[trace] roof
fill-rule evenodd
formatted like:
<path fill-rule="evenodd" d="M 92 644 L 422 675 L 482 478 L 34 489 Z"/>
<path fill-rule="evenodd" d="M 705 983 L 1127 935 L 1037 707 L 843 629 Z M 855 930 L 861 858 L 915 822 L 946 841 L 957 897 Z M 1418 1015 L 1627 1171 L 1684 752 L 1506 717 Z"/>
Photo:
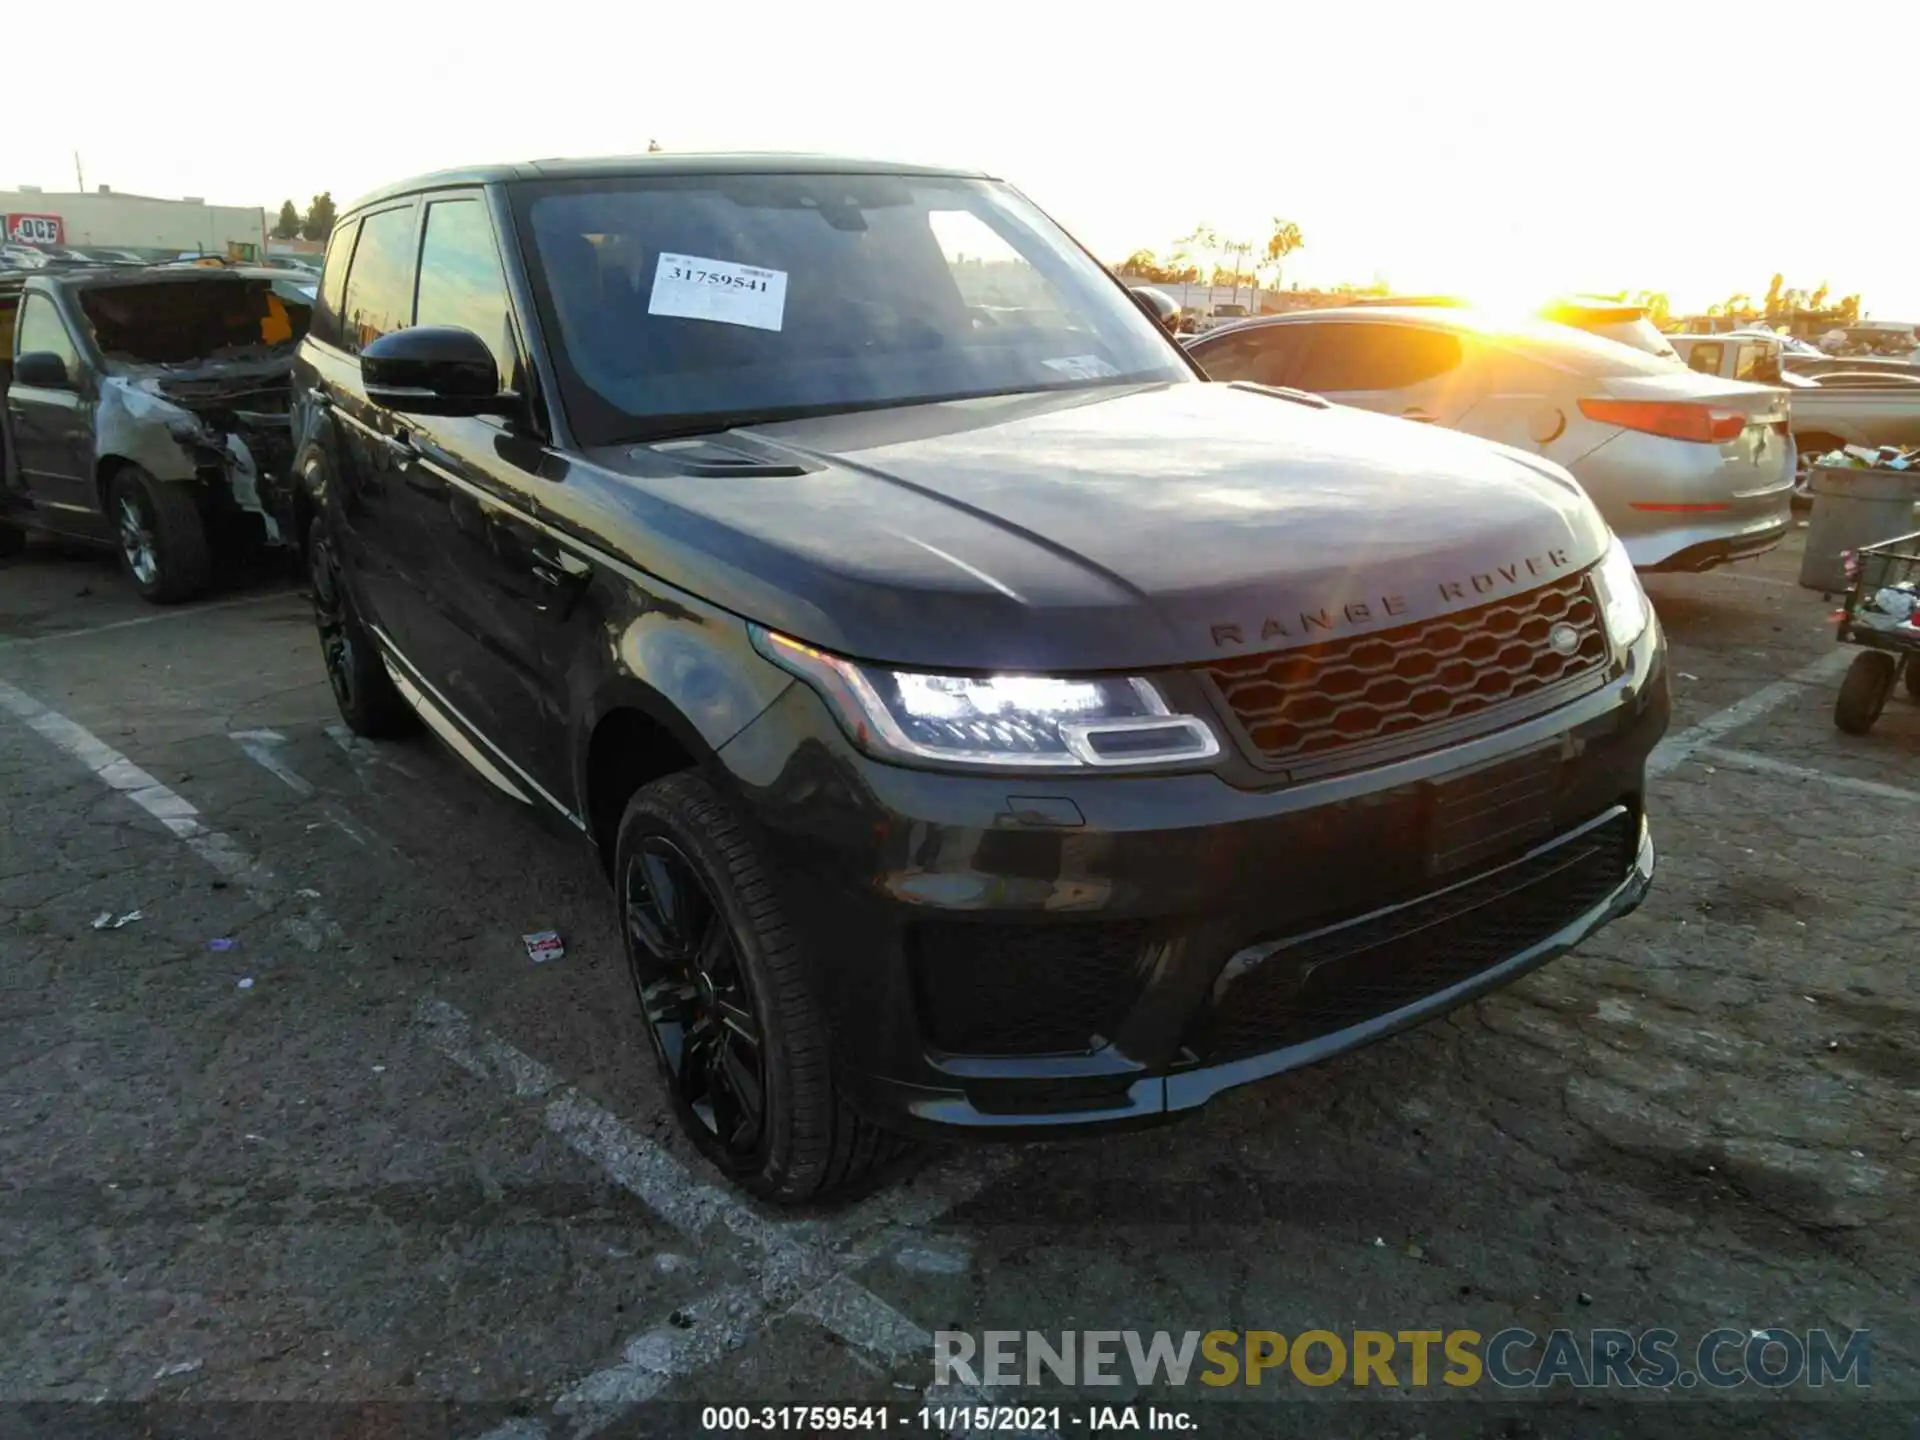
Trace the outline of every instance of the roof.
<path fill-rule="evenodd" d="M 1304 309 L 1258 317 L 1205 332 L 1209 340 L 1231 333 L 1269 325 L 1311 323 L 1332 319 L 1366 323 L 1396 323 L 1476 333 L 1501 329 L 1503 323 L 1478 311 L 1463 307 L 1412 305 L 1395 306 L 1370 304 L 1362 305 Z"/>
<path fill-rule="evenodd" d="M 984 172 L 847 157 L 769 152 L 733 153 L 648 153 L 639 155 L 549 159 L 471 167 L 434 172 L 390 184 L 362 196 L 341 210 L 342 217 L 381 201 L 428 189 L 525 181 L 630 177 L 647 175 L 812 174 L 887 174 L 979 179 L 990 178 Z"/>
<path fill-rule="evenodd" d="M 69 288 L 101 288 L 126 285 L 206 281 L 217 276 L 223 283 L 241 283 L 247 278 L 237 269 L 161 263 L 150 266 L 123 264 L 74 265 L 43 269 L 0 272 L 8 279 L 17 278 L 22 283 L 38 279 L 53 281 Z"/>

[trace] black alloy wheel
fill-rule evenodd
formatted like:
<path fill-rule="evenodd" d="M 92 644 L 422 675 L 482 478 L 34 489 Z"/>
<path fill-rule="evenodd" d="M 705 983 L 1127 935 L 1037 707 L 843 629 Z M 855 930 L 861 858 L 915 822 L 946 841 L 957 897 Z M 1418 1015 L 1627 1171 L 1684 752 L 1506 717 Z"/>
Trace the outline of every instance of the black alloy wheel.
<path fill-rule="evenodd" d="M 307 549 L 310 592 L 326 672 L 341 714 L 355 734 L 375 738 L 403 735 L 418 727 L 418 717 L 393 684 L 369 634 L 359 620 L 340 573 L 338 558 L 321 518 L 310 525 Z"/>
<path fill-rule="evenodd" d="M 327 542 L 317 526 L 308 548 L 311 594 L 326 672 L 340 708 L 344 714 L 350 709 L 356 696 L 353 638 L 347 631 L 342 592 L 335 562 Z"/>
<path fill-rule="evenodd" d="M 651 781 L 629 797 L 615 835 L 612 873 L 621 914 L 623 945 L 651 1050 L 682 1130 L 707 1159 L 743 1188 L 778 1204 L 806 1203 L 860 1186 L 905 1147 L 852 1110 L 836 1079 L 831 1036 L 807 936 L 786 910 L 781 882 L 751 819 L 708 776 L 688 769 Z"/>
<path fill-rule="evenodd" d="M 654 1046 L 682 1104 L 736 1163 L 750 1163 L 765 1127 L 766 1090 L 763 1030 L 734 940 L 715 896 L 682 850 L 668 837 L 654 835 L 643 838 L 626 860 L 622 886 L 629 964 Z"/>

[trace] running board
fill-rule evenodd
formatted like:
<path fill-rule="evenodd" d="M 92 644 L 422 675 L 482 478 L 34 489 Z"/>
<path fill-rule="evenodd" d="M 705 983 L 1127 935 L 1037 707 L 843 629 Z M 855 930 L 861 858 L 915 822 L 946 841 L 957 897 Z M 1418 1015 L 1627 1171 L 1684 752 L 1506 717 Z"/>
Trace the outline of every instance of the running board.
<path fill-rule="evenodd" d="M 381 661 L 393 683 L 402 696 L 436 734 L 488 782 L 513 799 L 531 806 L 532 800 L 523 790 L 461 733 L 456 724 L 383 653 Z"/>

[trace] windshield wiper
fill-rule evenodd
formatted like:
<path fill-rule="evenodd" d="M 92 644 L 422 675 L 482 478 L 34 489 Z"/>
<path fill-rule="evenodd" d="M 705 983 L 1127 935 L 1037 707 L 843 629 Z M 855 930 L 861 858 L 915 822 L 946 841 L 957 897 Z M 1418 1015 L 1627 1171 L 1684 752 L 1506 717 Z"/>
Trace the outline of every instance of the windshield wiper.
<path fill-rule="evenodd" d="M 1046 384 L 1027 384 L 1003 389 L 850 401 L 661 417 L 640 430 L 610 443 L 628 445 L 710 434 L 735 429 L 846 414 L 1016 396 L 1060 393 L 1107 386 L 1164 382 L 1165 376 L 1116 375 Z"/>

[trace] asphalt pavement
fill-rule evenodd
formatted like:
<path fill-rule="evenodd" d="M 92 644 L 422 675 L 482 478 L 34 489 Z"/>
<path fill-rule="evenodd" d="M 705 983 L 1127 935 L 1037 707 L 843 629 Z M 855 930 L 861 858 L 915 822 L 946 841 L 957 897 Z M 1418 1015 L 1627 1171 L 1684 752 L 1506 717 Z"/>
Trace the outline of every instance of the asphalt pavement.
<path fill-rule="evenodd" d="M 1181 1415 L 1198 1435 L 1920 1434 L 1920 1001 L 1913 922 L 1920 885 L 1920 704 L 1898 697 L 1870 737 L 1844 737 L 1830 722 L 1840 669 L 1827 600 L 1795 585 L 1800 531 L 1782 551 L 1719 573 L 1649 583 L 1672 644 L 1677 715 L 1652 790 L 1661 869 L 1649 904 L 1572 955 L 1446 1019 L 1324 1066 L 1223 1097 L 1186 1125 L 1089 1140 L 919 1151 L 862 1200 L 797 1216 L 767 1212 L 729 1190 L 678 1136 L 646 1055 L 605 884 L 581 843 L 494 792 L 430 739 L 371 745 L 339 726 L 303 596 L 270 576 L 169 611 L 140 603 L 108 562 L 36 548 L 0 568 L 0 971 L 0 1433 L 442 1435 L 463 1440 L 711 1433 L 732 1424 L 716 1407 L 888 1406 L 896 1430 L 1006 1433 L 940 1407 L 982 1401 L 1057 1408 L 1039 1428 L 1073 1435 L 1098 1424 L 1091 1402 Z M 1871 1332 L 1870 1384 L 1645 1389 L 1294 1383 L 985 1389 L 935 1382 L 936 1331 L 1507 1331 L 1541 1336 L 1661 1326 L 1691 1342 L 1717 1329 Z M 565 956 L 534 965 L 521 935 L 559 930 Z M 829 1419 L 788 1412 L 778 1428 L 816 1434 Z"/>

